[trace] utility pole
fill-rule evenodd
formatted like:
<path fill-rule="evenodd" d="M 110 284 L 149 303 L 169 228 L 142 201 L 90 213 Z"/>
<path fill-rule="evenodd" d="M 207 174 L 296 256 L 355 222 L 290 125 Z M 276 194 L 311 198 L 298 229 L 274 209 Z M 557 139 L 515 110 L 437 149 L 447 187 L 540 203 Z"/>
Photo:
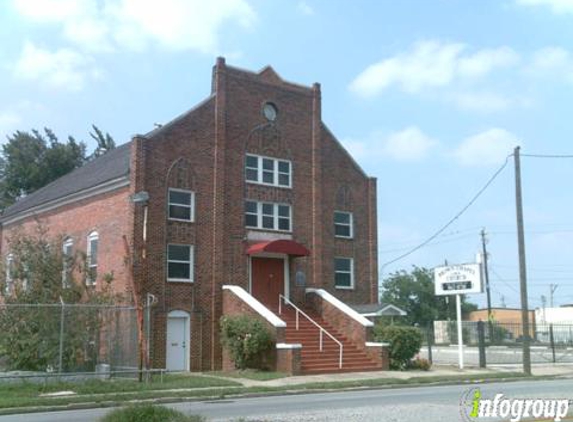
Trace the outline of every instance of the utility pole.
<path fill-rule="evenodd" d="M 525 250 L 524 229 L 522 195 L 520 159 L 520 148 L 518 145 L 514 151 L 515 177 L 516 213 L 518 241 L 519 271 L 521 304 L 522 310 L 523 346 L 523 372 L 528 375 L 531 375 L 530 337 L 528 301 L 527 290 L 526 257 Z"/>
<path fill-rule="evenodd" d="M 481 233 L 483 265 L 484 271 L 484 276 L 487 296 L 488 320 L 492 320 L 491 298 L 489 278 L 488 265 L 488 256 L 486 246 L 487 241 L 485 235 L 486 237 L 485 229 L 482 228 Z"/>
<path fill-rule="evenodd" d="M 550 284 L 550 307 L 553 308 L 554 306 L 554 294 L 556 290 L 558 287 L 558 285 L 552 284 Z"/>
<path fill-rule="evenodd" d="M 546 299 L 545 295 L 541 295 L 542 311 L 542 323 L 545 323 L 546 321 Z"/>
<path fill-rule="evenodd" d="M 485 230 L 483 227 L 481 231 L 482 251 L 483 270 L 486 289 L 487 299 L 488 321 L 489 337 L 491 341 L 493 334 L 493 321 L 491 303 L 491 296 L 489 279 L 488 264 L 488 256 L 486 246 L 486 235 Z"/>

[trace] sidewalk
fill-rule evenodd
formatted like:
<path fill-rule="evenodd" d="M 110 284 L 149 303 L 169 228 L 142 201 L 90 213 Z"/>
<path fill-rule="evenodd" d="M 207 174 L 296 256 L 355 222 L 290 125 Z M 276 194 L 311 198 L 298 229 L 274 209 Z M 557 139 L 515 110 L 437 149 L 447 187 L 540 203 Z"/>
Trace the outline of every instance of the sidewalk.
<path fill-rule="evenodd" d="M 435 366 L 429 371 L 372 371 L 366 372 L 344 373 L 298 376 L 294 376 L 264 381 L 241 378 L 231 378 L 246 387 L 255 387 L 259 386 L 274 387 L 279 387 L 294 386 L 311 383 L 341 382 L 348 381 L 355 381 L 379 379 L 400 379 L 405 380 L 413 378 L 470 375 L 478 375 L 482 374 L 484 378 L 491 374 L 522 372 L 522 365 L 497 365 L 486 369 L 474 368 L 471 367 L 461 370 L 453 366 Z M 534 376 L 567 376 L 573 377 L 573 365 L 569 364 L 565 365 L 553 364 L 547 365 L 536 365 L 532 368 Z"/>

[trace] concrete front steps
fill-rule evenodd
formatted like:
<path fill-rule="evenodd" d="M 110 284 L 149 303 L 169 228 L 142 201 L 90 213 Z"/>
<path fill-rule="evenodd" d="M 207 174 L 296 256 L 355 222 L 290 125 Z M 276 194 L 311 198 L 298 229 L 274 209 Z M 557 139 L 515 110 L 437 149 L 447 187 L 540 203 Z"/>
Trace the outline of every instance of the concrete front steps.
<path fill-rule="evenodd" d="M 365 352 L 359 349 L 347 338 L 320 317 L 310 311 L 304 310 L 306 314 L 343 344 L 343 355 L 342 368 L 339 367 L 339 345 L 331 339 L 328 335 L 323 333 L 323 350 L 320 352 L 319 341 L 319 329 L 301 314 L 299 314 L 299 330 L 296 330 L 296 316 L 294 308 L 284 305 L 282 309 L 282 314 L 278 314 L 278 308 L 272 311 L 287 324 L 285 335 L 285 343 L 302 343 L 301 358 L 301 373 L 306 374 L 313 374 L 380 370 L 376 363 L 367 356 Z"/>

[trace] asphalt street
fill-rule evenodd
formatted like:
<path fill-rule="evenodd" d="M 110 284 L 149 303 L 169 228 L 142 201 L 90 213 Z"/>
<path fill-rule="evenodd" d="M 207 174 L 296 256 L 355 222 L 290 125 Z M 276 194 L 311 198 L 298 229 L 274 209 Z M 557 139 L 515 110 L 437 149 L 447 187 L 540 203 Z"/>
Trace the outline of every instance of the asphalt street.
<path fill-rule="evenodd" d="M 199 414 L 207 416 L 210 421 L 235 421 L 243 418 L 249 421 L 270 421 L 356 422 L 371 421 L 399 422 L 440 421 L 463 421 L 461 414 L 464 408 L 459 404 L 471 389 L 467 386 L 450 386 L 421 387 L 392 389 L 351 391 L 327 393 L 293 395 L 176 403 L 169 406 L 189 414 Z M 500 393 L 510 398 L 530 398 L 573 399 L 573 380 L 569 379 L 544 381 L 525 381 L 479 385 L 484 398 Z M 37 414 L 13 415 L 0 417 L 0 422 L 95 422 L 111 409 L 91 409 Z"/>

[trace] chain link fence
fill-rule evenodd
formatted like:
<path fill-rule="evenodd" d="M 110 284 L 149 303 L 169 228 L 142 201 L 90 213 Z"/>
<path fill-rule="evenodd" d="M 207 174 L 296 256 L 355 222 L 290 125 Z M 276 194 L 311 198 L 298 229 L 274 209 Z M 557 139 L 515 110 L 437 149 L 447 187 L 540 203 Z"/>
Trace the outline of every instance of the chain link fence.
<path fill-rule="evenodd" d="M 523 339 L 525 335 L 522 325 L 518 323 L 501 323 L 494 321 L 462 321 L 462 331 L 464 364 L 470 366 L 503 365 L 521 365 L 523 361 L 522 354 Z M 539 323 L 530 325 L 529 339 L 530 337 L 531 364 L 537 364 L 556 363 L 573 364 L 573 324 L 559 324 Z M 458 346 L 457 323 L 453 321 L 436 321 L 428 327 L 420 327 L 423 336 L 424 342 L 420 355 L 436 364 L 458 365 Z"/>
<path fill-rule="evenodd" d="M 138 370 L 139 364 L 137 313 L 135 307 L 60 303 L 58 304 L 0 304 L 0 382 L 20 378 L 76 374 L 78 376 L 97 375 L 101 377 L 108 377 L 114 374 L 134 372 Z"/>

